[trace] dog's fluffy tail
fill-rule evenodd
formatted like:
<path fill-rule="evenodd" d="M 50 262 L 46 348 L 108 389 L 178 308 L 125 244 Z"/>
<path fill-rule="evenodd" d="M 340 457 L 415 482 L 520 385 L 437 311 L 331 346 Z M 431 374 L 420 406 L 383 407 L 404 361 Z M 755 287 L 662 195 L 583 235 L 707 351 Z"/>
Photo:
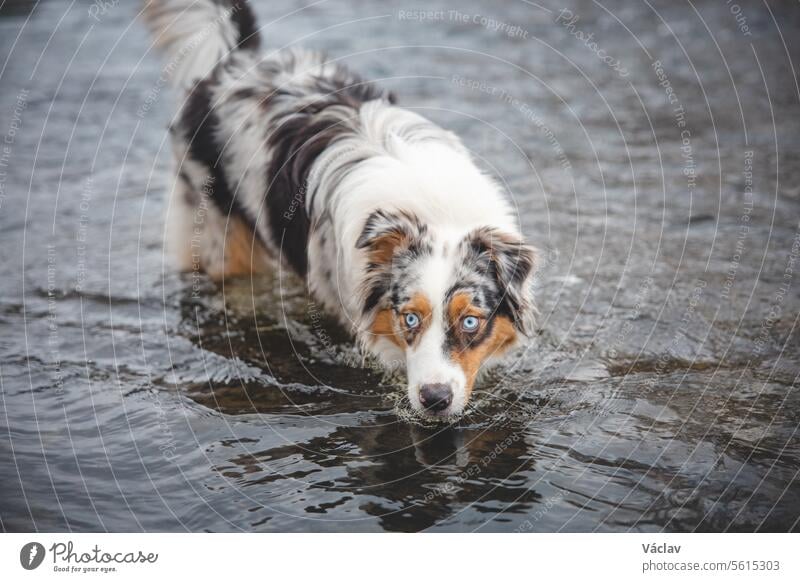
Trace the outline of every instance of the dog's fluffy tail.
<path fill-rule="evenodd" d="M 198 80 L 206 77 L 219 62 L 225 60 L 230 53 L 237 50 L 251 50 L 259 48 L 260 40 L 255 18 L 247 0 L 145 0 L 143 16 L 154 38 L 154 44 L 164 52 L 168 60 L 165 70 L 173 86 L 186 88 L 190 87 Z"/>

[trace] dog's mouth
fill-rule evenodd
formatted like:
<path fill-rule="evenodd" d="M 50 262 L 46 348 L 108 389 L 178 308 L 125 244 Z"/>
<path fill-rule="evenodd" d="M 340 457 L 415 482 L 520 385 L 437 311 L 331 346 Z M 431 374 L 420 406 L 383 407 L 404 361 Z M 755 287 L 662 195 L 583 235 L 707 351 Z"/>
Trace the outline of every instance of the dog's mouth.
<path fill-rule="evenodd" d="M 440 411 L 431 411 L 423 409 L 419 413 L 426 418 L 440 420 L 447 420 L 451 419 L 454 420 L 460 418 L 462 414 L 462 411 L 454 411 L 447 409 Z"/>

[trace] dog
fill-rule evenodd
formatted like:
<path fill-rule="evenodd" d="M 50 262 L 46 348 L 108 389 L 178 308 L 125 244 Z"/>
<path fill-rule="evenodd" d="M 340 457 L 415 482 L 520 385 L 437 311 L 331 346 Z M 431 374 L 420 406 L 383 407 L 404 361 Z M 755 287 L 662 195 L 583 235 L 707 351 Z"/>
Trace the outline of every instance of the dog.
<path fill-rule="evenodd" d="M 405 369 L 410 406 L 425 415 L 448 417 L 463 413 L 479 373 L 532 334 L 536 312 L 532 288 L 537 254 L 522 238 L 512 203 L 496 182 L 480 170 L 459 138 L 419 115 L 395 105 L 395 97 L 318 52 L 291 48 L 264 54 L 260 52 L 260 34 L 252 11 L 246 0 L 148 0 L 142 16 L 167 60 L 163 76 L 182 92 L 178 110 L 170 126 L 176 170 L 166 218 L 166 245 L 182 270 L 202 270 L 215 279 L 255 273 L 277 258 L 304 279 L 312 296 L 352 332 L 361 348 L 387 366 Z"/>

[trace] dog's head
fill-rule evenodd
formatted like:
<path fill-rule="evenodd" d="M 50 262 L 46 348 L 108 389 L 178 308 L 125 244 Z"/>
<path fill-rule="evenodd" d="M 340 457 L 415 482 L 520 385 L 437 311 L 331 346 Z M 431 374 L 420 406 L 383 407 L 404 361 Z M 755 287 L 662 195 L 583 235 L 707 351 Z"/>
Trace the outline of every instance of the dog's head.
<path fill-rule="evenodd" d="M 485 362 L 502 354 L 531 332 L 535 310 L 532 299 L 531 281 L 535 263 L 535 251 L 516 235 L 490 227 L 477 228 L 467 233 L 432 229 L 409 213 L 376 211 L 368 218 L 356 245 L 368 256 L 362 290 L 362 311 L 365 323 L 361 336 L 369 348 L 386 359 L 398 358 L 405 363 L 408 379 L 408 395 L 413 408 L 443 417 L 461 413 L 468 402 L 475 380 Z"/>

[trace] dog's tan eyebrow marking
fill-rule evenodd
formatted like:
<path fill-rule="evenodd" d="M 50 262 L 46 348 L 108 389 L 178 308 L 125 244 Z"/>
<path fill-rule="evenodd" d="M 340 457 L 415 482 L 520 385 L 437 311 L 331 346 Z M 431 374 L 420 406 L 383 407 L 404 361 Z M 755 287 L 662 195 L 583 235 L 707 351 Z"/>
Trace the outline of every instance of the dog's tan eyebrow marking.
<path fill-rule="evenodd" d="M 454 326 L 461 318 L 468 316 L 485 317 L 485 311 L 472 303 L 471 294 L 467 292 L 457 292 L 452 298 L 448 306 L 448 316 L 450 327 Z"/>
<path fill-rule="evenodd" d="M 414 344 L 430 325 L 432 314 L 432 306 L 427 296 L 422 293 L 417 293 L 396 312 L 392 308 L 383 309 L 376 314 L 371 327 L 372 341 L 377 341 L 382 338 L 387 339 L 399 347 L 405 347 L 410 340 Z M 420 326 L 412 332 L 405 329 L 403 318 L 407 313 L 416 313 L 420 319 Z"/>
<path fill-rule="evenodd" d="M 403 305 L 399 310 L 402 314 L 413 312 L 419 315 L 423 322 L 424 323 L 427 319 L 429 322 L 432 311 L 431 303 L 424 293 L 418 292 L 413 295 L 410 300 Z"/>

